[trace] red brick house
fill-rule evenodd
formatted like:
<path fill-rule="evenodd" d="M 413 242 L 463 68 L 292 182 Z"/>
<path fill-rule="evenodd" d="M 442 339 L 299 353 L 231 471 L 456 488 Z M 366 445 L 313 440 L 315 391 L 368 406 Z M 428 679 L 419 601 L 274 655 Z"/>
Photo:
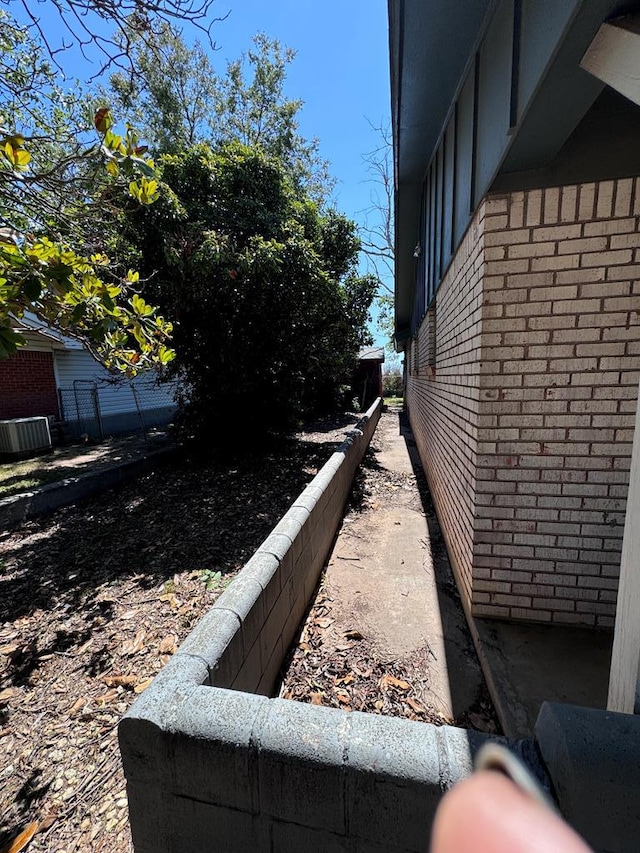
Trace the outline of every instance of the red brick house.
<path fill-rule="evenodd" d="M 17 354 L 10 359 L 0 360 L 0 420 L 38 416 L 50 416 L 57 420 L 60 416 L 60 409 L 54 362 L 54 349 L 64 349 L 59 340 L 43 331 L 37 333 L 26 329 L 20 329 L 27 342 L 27 346 L 18 350 Z"/>

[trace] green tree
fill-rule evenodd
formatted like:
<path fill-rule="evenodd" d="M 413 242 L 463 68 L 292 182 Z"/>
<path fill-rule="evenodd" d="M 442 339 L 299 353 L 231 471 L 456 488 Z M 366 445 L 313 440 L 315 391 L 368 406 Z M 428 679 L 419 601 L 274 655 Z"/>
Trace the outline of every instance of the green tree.
<path fill-rule="evenodd" d="M 188 20 L 209 36 L 212 0 L 50 0 L 45 5 L 58 19 L 58 27 L 45 26 L 40 19 L 42 0 L 21 0 L 22 25 L 12 14 L 18 5 L 9 0 L 0 0 L 0 359 L 11 355 L 23 341 L 11 325 L 28 310 L 46 322 L 82 339 L 105 365 L 132 372 L 141 367 L 168 362 L 173 355 L 166 345 L 171 329 L 133 290 L 138 274 L 112 264 L 104 252 L 120 216 L 132 206 L 152 204 L 158 194 L 151 163 L 144 157 L 135 133 L 130 127 L 121 135 L 114 134 L 105 110 L 95 123 L 101 139 L 90 141 L 91 117 L 76 90 L 60 85 L 66 49 L 76 47 L 95 64 L 96 76 L 116 66 L 135 76 L 137 71 L 131 49 L 132 38 L 152 45 L 169 23 Z"/>
<path fill-rule="evenodd" d="M 253 38 L 253 47 L 236 60 L 228 63 L 225 75 L 216 75 L 206 52 L 198 42 L 189 48 L 175 29 L 167 24 L 152 42 L 132 37 L 132 55 L 139 74 L 131 75 L 120 71 L 112 75 L 109 95 L 117 111 L 141 128 L 154 153 L 174 153 L 195 143 L 206 142 L 213 147 L 235 141 L 258 148 L 283 162 L 296 186 L 321 202 L 325 202 L 334 186 L 327 163 L 320 155 L 318 139 L 306 140 L 299 132 L 299 114 L 304 102 L 286 97 L 285 88 L 288 67 L 296 53 L 261 33 Z"/>
<path fill-rule="evenodd" d="M 24 341 L 12 327 L 28 310 L 50 325 L 82 339 L 106 365 L 133 372 L 142 367 L 170 361 L 174 354 L 166 345 L 172 328 L 133 291 L 138 275 L 126 268 L 114 268 L 105 253 L 105 231 L 116 213 L 125 208 L 150 204 L 158 197 L 154 171 L 132 127 L 120 136 L 113 131 L 109 110 L 101 110 L 94 116 L 94 141 L 88 136 L 89 116 L 83 119 L 80 99 L 59 87 L 56 72 L 42 47 L 28 31 L 0 9 L 0 38 L 3 64 L 0 91 L 0 358 L 11 356 Z M 77 130 L 84 120 L 85 133 Z"/>
<path fill-rule="evenodd" d="M 284 91 L 288 67 L 295 58 L 296 52 L 259 32 L 253 39 L 253 47 L 236 60 L 228 64 L 226 75 L 219 82 L 214 140 L 225 142 L 237 140 L 246 145 L 259 147 L 285 164 L 295 183 L 318 201 L 325 201 L 335 185 L 329 174 L 328 163 L 320 157 L 318 139 L 307 140 L 299 134 L 298 115 L 303 105 L 303 100 L 287 98 Z"/>
<path fill-rule="evenodd" d="M 335 211 L 322 212 L 315 201 L 296 187 L 283 163 L 259 149 L 233 142 L 213 150 L 203 145 L 182 154 L 160 158 L 165 189 L 156 205 L 133 216 L 128 239 L 138 242 L 145 274 L 151 274 L 146 291 L 177 321 L 175 333 L 176 367 L 185 381 L 188 422 L 199 433 L 238 431 L 248 426 L 257 431 L 286 429 L 304 414 L 331 409 L 339 404 L 341 387 L 349 383 L 359 346 L 367 340 L 365 324 L 377 281 L 372 277 L 358 277 L 355 264 L 360 246 L 355 225 Z"/>
<path fill-rule="evenodd" d="M 174 153 L 212 138 L 212 121 L 217 109 L 218 82 L 207 53 L 199 41 L 189 48 L 179 33 L 166 23 L 151 43 L 132 34 L 132 51 L 137 73 L 132 75 L 120 69 L 110 77 L 110 93 L 104 93 L 104 97 L 113 100 L 117 112 L 127 116 L 130 121 L 140 128 L 155 153 Z"/>

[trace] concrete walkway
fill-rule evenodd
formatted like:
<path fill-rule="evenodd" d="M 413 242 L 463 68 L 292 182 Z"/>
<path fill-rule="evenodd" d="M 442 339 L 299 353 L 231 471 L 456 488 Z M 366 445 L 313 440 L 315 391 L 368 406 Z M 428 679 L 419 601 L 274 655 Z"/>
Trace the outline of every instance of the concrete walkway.
<path fill-rule="evenodd" d="M 504 622 L 493 620 L 476 619 L 475 623 L 481 658 L 490 691 L 505 734 L 515 738 L 531 738 L 541 705 L 545 700 L 600 709 L 606 709 L 613 632 L 608 630 Z"/>
<path fill-rule="evenodd" d="M 424 705 L 433 708 L 444 722 L 461 721 L 474 708 L 485 693 L 483 676 L 453 579 L 432 507 L 421 500 L 409 452 L 414 440 L 403 416 L 397 409 L 383 414 L 372 442 L 373 457 L 362 464 L 370 473 L 373 488 L 368 511 L 347 513 L 328 565 L 325 582 L 341 625 L 358 631 L 373 645 L 381 659 L 401 661 L 412 674 L 412 680 Z"/>
<path fill-rule="evenodd" d="M 435 708 L 445 721 L 465 720 L 487 685 L 505 735 L 516 738 L 531 738 L 540 707 L 545 700 L 605 709 L 612 640 L 612 631 L 474 619 L 469 627 L 465 618 L 433 507 L 423 488 L 421 499 L 415 476 L 424 477 L 411 430 L 402 412 L 395 410 L 384 413 L 372 442 L 374 460 L 362 463 L 387 481 L 385 488 L 374 490 L 372 512 L 347 514 L 327 568 L 326 586 L 341 611 L 342 626 L 351 626 L 373 642 L 381 656 L 411 663 L 421 684 L 422 702 Z"/>

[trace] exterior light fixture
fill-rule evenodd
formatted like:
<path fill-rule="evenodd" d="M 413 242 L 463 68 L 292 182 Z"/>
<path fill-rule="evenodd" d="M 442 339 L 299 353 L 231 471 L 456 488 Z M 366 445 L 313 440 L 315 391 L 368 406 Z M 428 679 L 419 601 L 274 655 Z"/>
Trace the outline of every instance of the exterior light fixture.
<path fill-rule="evenodd" d="M 422 248 L 420 240 L 416 245 L 413 251 L 413 256 L 416 260 L 417 259 L 421 256 L 422 252 Z"/>

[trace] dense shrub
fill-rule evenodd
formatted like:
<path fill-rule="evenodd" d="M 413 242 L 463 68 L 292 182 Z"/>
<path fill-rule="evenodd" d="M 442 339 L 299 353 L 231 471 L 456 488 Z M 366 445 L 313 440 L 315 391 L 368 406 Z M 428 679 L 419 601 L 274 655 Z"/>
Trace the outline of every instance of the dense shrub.
<path fill-rule="evenodd" d="M 355 224 L 333 210 L 324 211 L 290 181 L 282 165 L 259 150 L 233 142 L 215 151 L 202 144 L 182 154 L 161 158 L 166 191 L 160 204 L 139 213 L 127 238 L 136 243 L 148 278 L 149 299 L 157 300 L 169 317 L 175 318 L 174 345 L 177 354 L 175 367 L 186 387 L 184 415 L 190 428 L 200 433 L 225 433 L 228 438 L 247 431 L 286 430 L 302 417 L 331 410 L 339 404 L 341 386 L 349 381 L 360 345 L 367 342 L 366 320 L 377 282 L 372 276 L 358 277 L 355 264 L 360 246 Z"/>

